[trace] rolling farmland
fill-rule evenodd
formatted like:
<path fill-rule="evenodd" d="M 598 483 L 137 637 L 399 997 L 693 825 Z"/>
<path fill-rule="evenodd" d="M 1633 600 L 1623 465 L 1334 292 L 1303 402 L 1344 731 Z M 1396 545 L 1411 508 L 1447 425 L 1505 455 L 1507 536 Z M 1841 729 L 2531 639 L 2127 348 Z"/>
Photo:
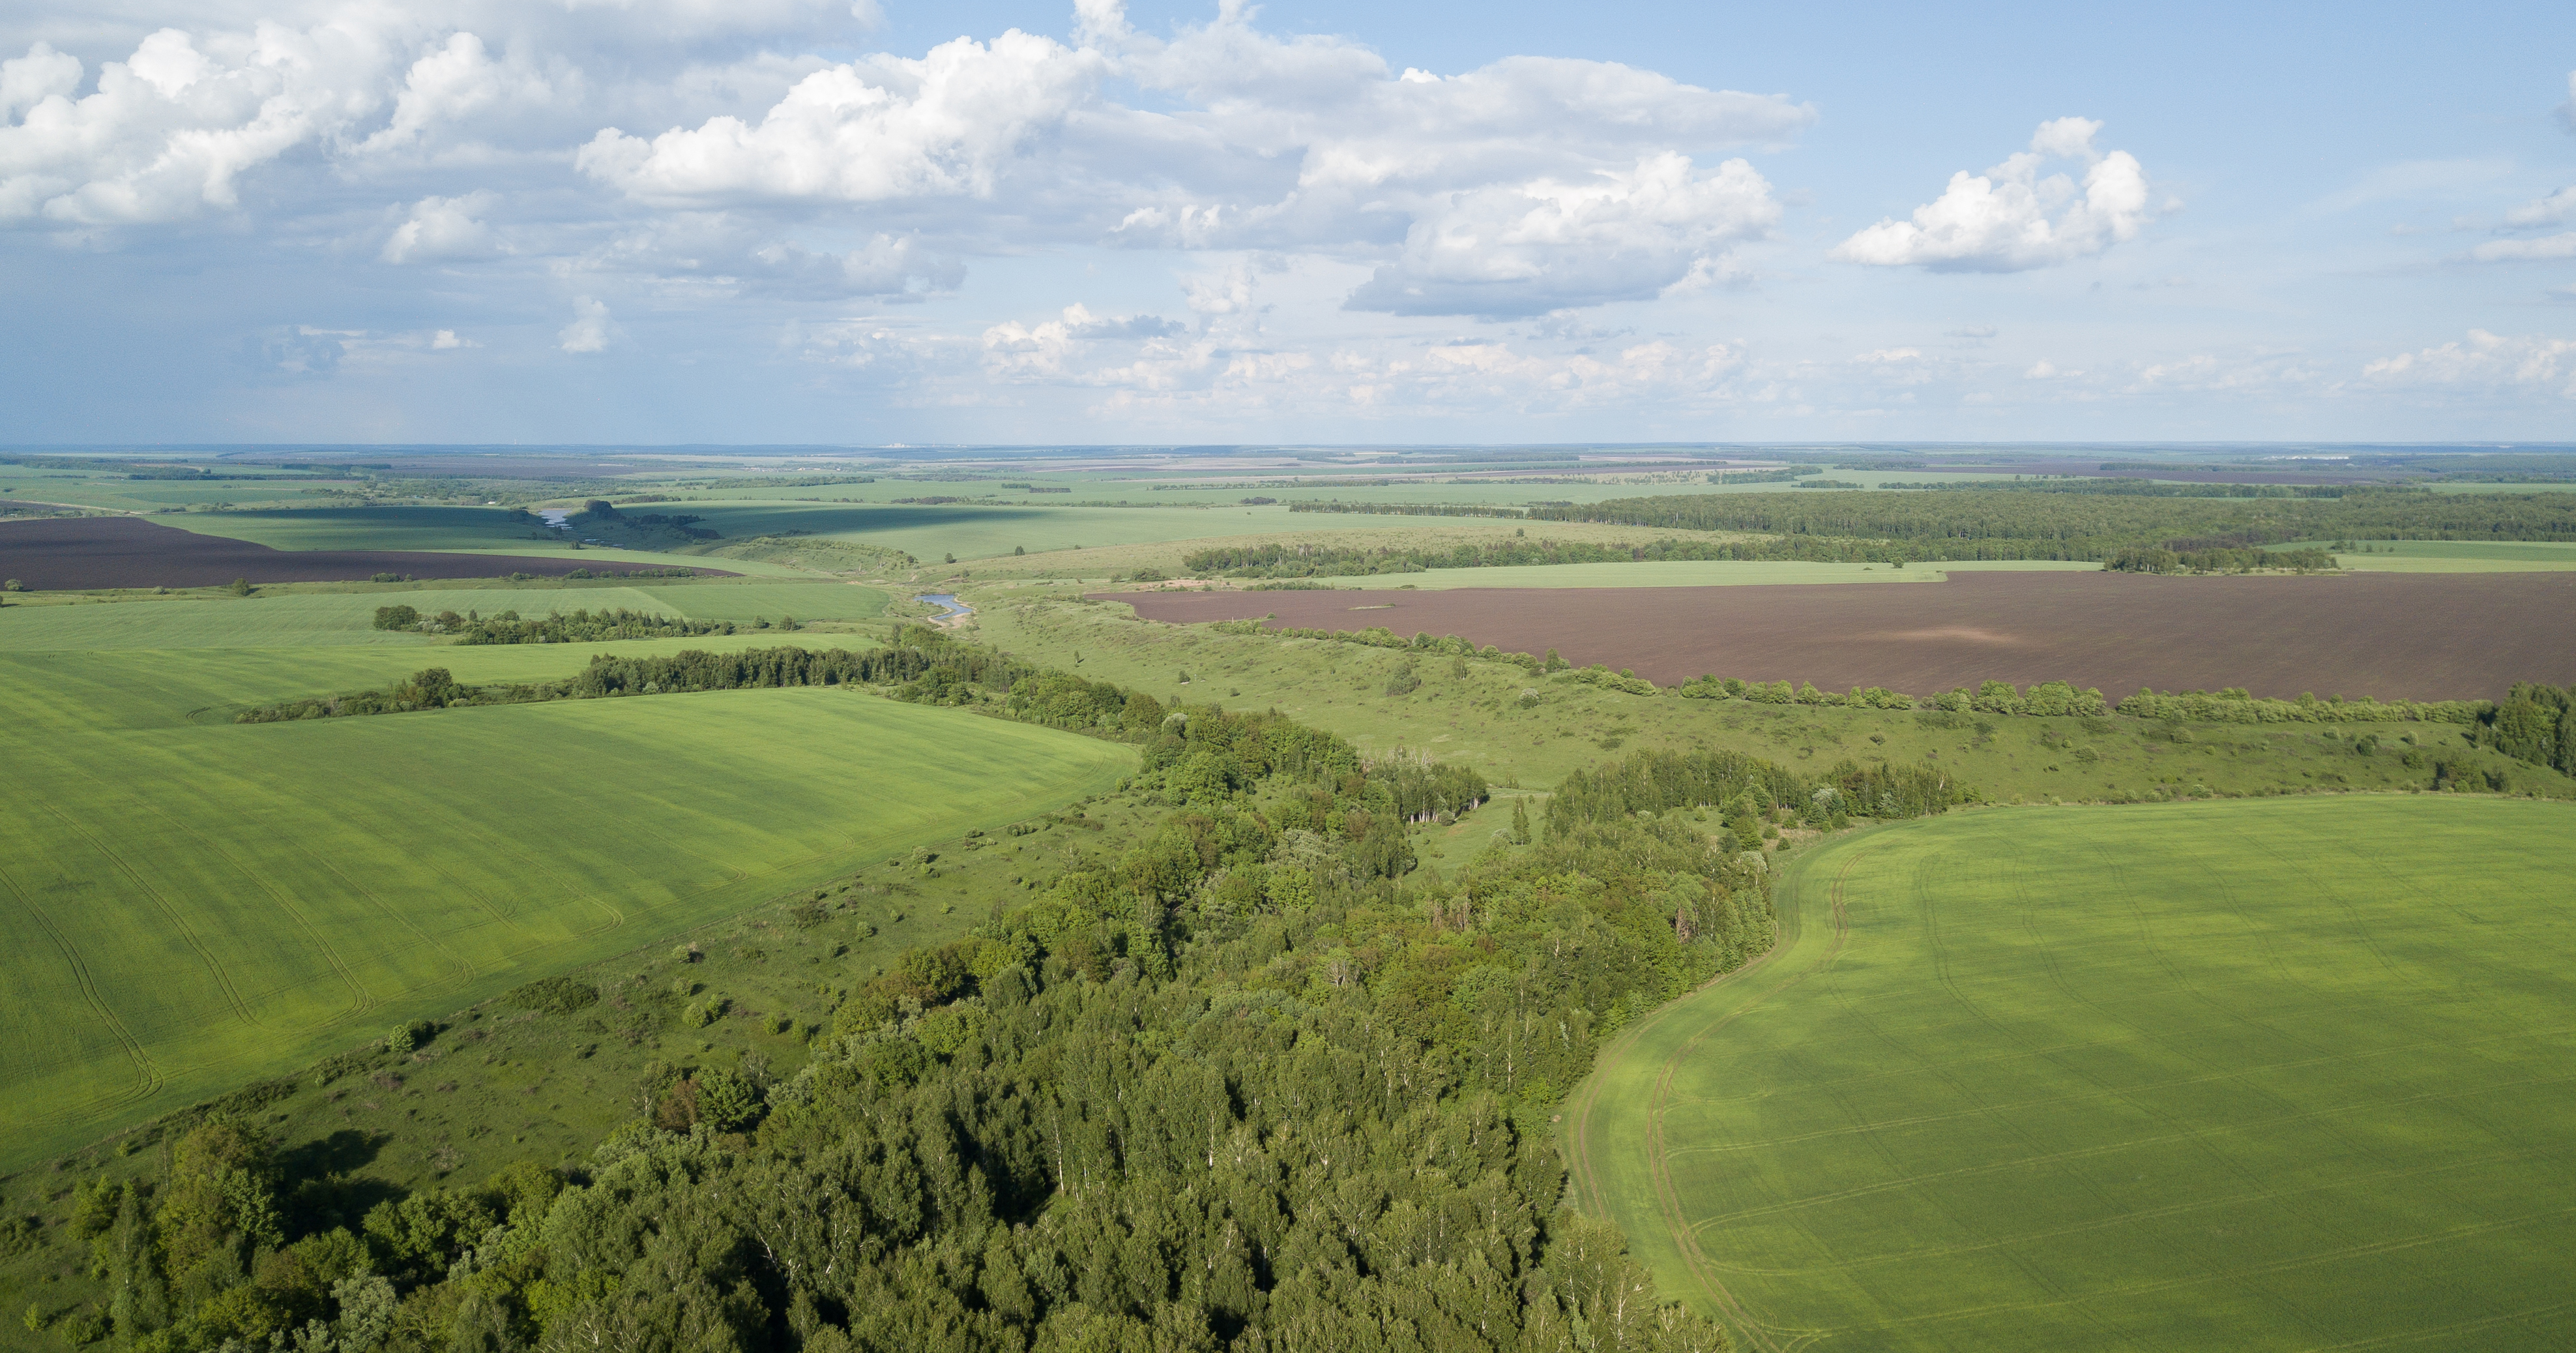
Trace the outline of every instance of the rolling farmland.
<path fill-rule="evenodd" d="M 14 693 L 0 814 L 13 824 L 12 848 L 0 862 L 0 906 L 27 953 L 0 981 L 8 1162 L 40 1157 L 130 1122 L 561 968 L 648 942 L 921 843 L 1007 823 L 1106 787 L 1133 763 L 1129 750 L 1069 735 L 835 690 L 754 690 L 245 726 L 228 723 L 230 711 L 265 700 L 391 682 L 430 657 L 417 646 L 352 645 L 153 654 L 19 651 L 0 655 L 0 686 Z M 561 676 L 607 645 L 440 648 L 435 659 L 469 681 Z M 746 646 L 740 637 L 616 645 L 622 652 Z"/>
<path fill-rule="evenodd" d="M 2479 1349 L 2564 1347 L 2576 1334 L 2562 1258 L 2576 1238 L 2576 1175 L 2567 1167 L 2576 1088 L 2566 1069 L 2576 986 L 2562 964 L 2576 929 L 2563 884 L 2576 865 L 2576 837 L 2564 805 L 2432 796 L 1978 812 L 1861 833 L 1799 861 L 1781 886 L 1782 941 L 1771 957 L 1646 1019 L 1607 1049 L 1566 1116 L 1584 1206 L 1617 1220 L 1667 1292 L 1729 1319 L 1751 1348 L 2038 1349 L 2408 1347 Z"/>

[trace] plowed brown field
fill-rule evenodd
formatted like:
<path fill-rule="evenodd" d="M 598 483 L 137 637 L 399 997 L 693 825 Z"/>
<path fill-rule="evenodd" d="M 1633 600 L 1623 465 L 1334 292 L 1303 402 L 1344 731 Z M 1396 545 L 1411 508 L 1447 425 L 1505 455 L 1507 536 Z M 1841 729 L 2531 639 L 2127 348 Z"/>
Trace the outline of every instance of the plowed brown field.
<path fill-rule="evenodd" d="M 1701 674 L 1810 682 L 1831 690 L 1869 684 L 1920 694 L 1997 678 L 2020 685 L 2061 678 L 2119 699 L 2145 685 L 2164 690 L 2246 688 L 2257 696 L 2294 697 L 2303 692 L 2389 699 L 2500 698 L 2514 680 L 2576 682 L 2576 574 L 2163 577 L 2114 573 L 1962 572 L 1941 584 L 1602 589 L 1468 589 L 1416 592 L 1303 591 L 1115 594 L 1149 620 L 1181 622 L 1276 615 L 1279 626 L 1451 634 L 1511 651 L 1557 650 L 1575 664 L 1605 663 L 1669 685 Z"/>
<path fill-rule="evenodd" d="M 166 527 L 134 517 L 48 518 L 0 524 L 0 578 L 15 578 L 32 590 L 216 586 L 240 579 L 261 583 L 363 580 L 384 571 L 420 578 L 494 577 L 516 572 L 558 577 L 584 567 L 620 568 L 564 558 L 392 551 L 281 551 L 255 543 Z M 714 569 L 696 569 L 707 576 L 735 576 Z"/>

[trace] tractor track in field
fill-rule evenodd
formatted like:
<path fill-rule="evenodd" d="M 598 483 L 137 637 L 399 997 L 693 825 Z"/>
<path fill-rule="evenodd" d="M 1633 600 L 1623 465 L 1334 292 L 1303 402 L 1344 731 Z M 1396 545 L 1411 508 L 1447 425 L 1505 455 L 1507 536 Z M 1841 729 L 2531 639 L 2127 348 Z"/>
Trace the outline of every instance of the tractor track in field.
<path fill-rule="evenodd" d="M 1868 851 L 1863 848 L 1842 864 L 1829 891 L 1829 914 L 1834 934 L 1818 964 L 1694 1033 L 1663 1060 L 1648 1102 L 1646 1146 L 1648 1173 L 1669 1240 L 1705 1296 L 1752 1346 L 1769 1353 L 1785 1353 L 1816 1336 L 1809 1334 L 1784 1341 L 1775 1337 L 1719 1279 L 1719 1268 L 1698 1244 L 1695 1229 L 1683 1215 L 1679 1195 L 1672 1181 L 1663 1123 L 1680 1065 L 1699 1044 L 1773 996 L 1799 984 L 1840 954 L 1850 934 L 1842 881 Z M 1596 1072 L 1578 1107 L 1572 1136 L 1578 1192 L 1589 1197 L 1594 1210 L 1606 1213 L 1606 1195 L 1601 1187 L 1591 1126 L 1604 1078 Z M 1762 955 L 1700 987 L 1693 995 L 1765 969 L 1796 941 L 1797 935 L 1776 933 L 1773 946 Z M 1603 1054 L 1602 1067 L 1663 1020 L 1663 1014 L 1642 1023 Z M 1665 1016 L 1679 1008 L 1677 1001 L 1664 1007 Z M 1805 923 L 1801 907 L 1800 931 Z"/>
<path fill-rule="evenodd" d="M 38 922 L 64 958 L 81 996 L 119 1044 L 135 1069 L 137 1079 L 134 1087 L 87 1110 L 63 1112 L 38 1117 L 37 1122 L 48 1123 L 70 1122 L 97 1111 L 150 1098 L 166 1085 L 166 1078 L 137 1038 L 99 992 L 95 978 L 78 949 L 58 925 L 16 882 L 0 874 L 21 906 Z"/>
<path fill-rule="evenodd" d="M 333 1020 L 364 1013 L 381 1003 L 367 991 L 355 972 L 324 933 L 269 876 L 244 864 L 223 842 L 193 828 L 156 806 L 151 811 L 172 830 L 187 836 L 224 861 L 244 877 L 258 880 L 261 887 L 273 900 L 281 912 L 292 919 L 348 989 L 352 998 L 350 1006 Z"/>
<path fill-rule="evenodd" d="M 70 831 L 85 841 L 150 900 L 207 968 L 234 1014 L 251 1028 L 264 1028 L 233 981 L 229 970 L 216 958 L 184 914 L 147 881 L 134 866 L 58 806 L 47 804 L 47 810 Z"/>

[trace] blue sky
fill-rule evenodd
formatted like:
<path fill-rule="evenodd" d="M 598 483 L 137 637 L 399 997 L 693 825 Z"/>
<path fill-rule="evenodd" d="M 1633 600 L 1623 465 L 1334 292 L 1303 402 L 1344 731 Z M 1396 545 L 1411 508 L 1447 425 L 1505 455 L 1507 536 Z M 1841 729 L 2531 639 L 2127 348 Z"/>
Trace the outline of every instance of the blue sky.
<path fill-rule="evenodd" d="M 0 264 L 12 320 L 0 333 L 0 440 L 893 442 L 1751 440 L 2568 439 L 2576 414 L 2576 8 L 2018 7 L 1442 5 L 911 4 L 898 0 L 454 0 L 397 6 L 341 0 L 34 0 L 0 18 Z"/>

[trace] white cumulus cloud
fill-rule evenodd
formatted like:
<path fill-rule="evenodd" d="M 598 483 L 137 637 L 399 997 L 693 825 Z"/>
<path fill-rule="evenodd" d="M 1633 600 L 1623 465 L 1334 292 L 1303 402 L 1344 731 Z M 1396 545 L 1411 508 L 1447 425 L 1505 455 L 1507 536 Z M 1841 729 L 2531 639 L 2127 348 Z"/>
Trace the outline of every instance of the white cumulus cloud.
<path fill-rule="evenodd" d="M 440 125 L 464 123 L 486 113 L 545 106 L 555 101 L 558 81 L 576 83 L 577 79 L 560 70 L 552 79 L 523 61 L 496 62 L 491 58 L 481 37 L 473 32 L 455 32 L 410 65 L 388 124 L 368 137 L 357 148 L 362 152 L 382 152 L 416 147 Z"/>
<path fill-rule="evenodd" d="M 1908 221 L 1886 219 L 1851 236 L 1833 251 L 1838 260 L 1881 266 L 1919 265 L 1935 271 L 2017 272 L 2093 256 L 2134 237 L 2150 215 L 2150 185 L 2140 162 L 2126 151 L 2101 151 L 2093 143 L 2103 124 L 2078 116 L 2041 123 L 2027 148 L 1981 174 L 1955 172 L 1941 198 L 1916 209 Z M 2066 173 L 2040 174 L 2051 161 L 2082 160 L 2084 167 L 2081 183 Z"/>
<path fill-rule="evenodd" d="M 801 80 L 756 125 L 728 115 L 691 129 L 671 129 L 647 141 L 613 128 L 602 131 L 579 152 L 578 168 L 637 197 L 655 201 L 810 200 L 870 202 L 919 197 L 989 197 L 1001 173 L 1089 98 L 1109 64 L 1098 52 L 1069 49 L 1052 39 L 1011 30 L 988 45 L 965 37 L 941 44 L 920 60 L 878 55 L 815 72 Z"/>
<path fill-rule="evenodd" d="M 988 43 L 960 37 L 916 60 L 878 54 L 811 72 L 757 118 L 727 115 L 649 135 L 604 129 L 579 151 L 579 172 L 639 202 L 711 210 L 751 210 L 826 203 L 875 204 L 932 228 L 1032 244 L 1105 242 L 1130 248 L 1263 249 L 1332 254 L 1378 268 L 1352 307 L 1419 314 L 1518 314 L 1639 297 L 1727 273 L 1726 250 L 1765 232 L 1780 215 L 1767 182 L 1740 158 L 1698 168 L 1710 148 L 1782 141 L 1810 123 L 1813 111 L 1779 97 L 1707 90 L 1618 64 L 1518 56 L 1454 77 L 1391 71 L 1375 52 L 1338 38 L 1280 37 L 1254 27 L 1250 8 L 1226 3 L 1213 21 L 1161 40 L 1131 31 L 1118 4 L 1087 0 L 1071 43 L 1011 30 Z M 1110 96 L 1118 80 L 1154 93 L 1156 108 L 1126 106 Z"/>
<path fill-rule="evenodd" d="M 491 230 L 475 213 L 488 210 L 495 199 L 492 193 L 480 191 L 453 198 L 432 196 L 421 199 L 389 235 L 378 256 L 385 262 L 395 264 L 452 260 L 481 257 L 497 251 Z"/>
<path fill-rule="evenodd" d="M 1652 296 L 1717 263 L 1729 246 L 1766 234 L 1782 214 L 1766 180 L 1743 159 L 1731 159 L 1703 174 L 1682 154 L 1666 152 L 1623 171 L 1603 170 L 1584 180 L 1494 185 L 1458 194 L 1418 215 L 1407 230 L 1403 253 L 1350 296 L 1347 308 L 1410 314 L 1530 315 L 1564 307 Z"/>
<path fill-rule="evenodd" d="M 596 353 L 606 350 L 616 332 L 610 310 L 606 305 L 589 296 L 576 296 L 573 301 L 575 318 L 558 333 L 558 343 L 563 352 L 574 355 Z"/>

